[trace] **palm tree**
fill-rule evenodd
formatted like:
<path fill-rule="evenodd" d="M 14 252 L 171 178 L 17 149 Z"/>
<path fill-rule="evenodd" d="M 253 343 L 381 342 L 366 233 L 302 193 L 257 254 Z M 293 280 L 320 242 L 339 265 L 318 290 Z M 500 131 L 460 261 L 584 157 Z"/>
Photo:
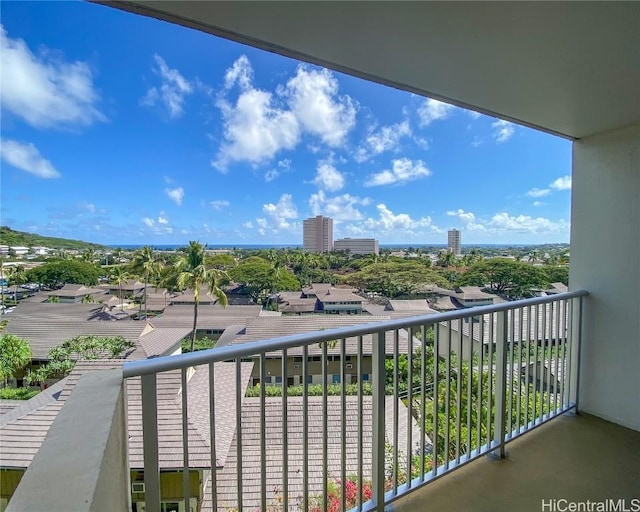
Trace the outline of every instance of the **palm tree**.
<path fill-rule="evenodd" d="M 10 279 L 14 285 L 14 295 L 15 305 L 18 301 L 18 297 L 17 295 L 18 291 L 18 287 L 20 284 L 24 284 L 27 280 L 26 276 L 26 272 L 23 266 L 17 265 L 13 270 Z"/>
<path fill-rule="evenodd" d="M 220 304 L 226 307 L 227 303 L 227 298 L 224 292 L 219 288 L 218 284 L 221 279 L 226 276 L 226 272 L 213 268 L 207 269 L 205 263 L 206 245 L 202 245 L 197 241 L 190 241 L 185 253 L 181 256 L 176 265 L 179 274 L 177 281 L 180 288 L 190 288 L 194 290 L 194 308 L 193 329 L 190 349 L 193 353 L 195 344 L 197 327 L 198 305 L 201 286 L 206 286 L 209 292 L 214 294 L 218 299 Z"/>
<path fill-rule="evenodd" d="M 121 306 L 121 310 L 123 310 L 123 294 L 122 285 L 126 282 L 129 277 L 128 273 L 125 270 L 121 265 L 117 265 L 119 266 L 114 266 L 111 270 L 111 279 L 113 283 L 119 285 L 119 295 Z"/>
<path fill-rule="evenodd" d="M 148 246 L 145 246 L 133 255 L 132 267 L 135 271 L 144 276 L 144 288 L 143 301 L 145 305 L 145 321 L 147 318 L 147 288 L 149 280 L 149 276 L 155 272 L 155 256 L 152 248 Z M 142 309 L 142 301 L 140 304 L 140 314 Z"/>

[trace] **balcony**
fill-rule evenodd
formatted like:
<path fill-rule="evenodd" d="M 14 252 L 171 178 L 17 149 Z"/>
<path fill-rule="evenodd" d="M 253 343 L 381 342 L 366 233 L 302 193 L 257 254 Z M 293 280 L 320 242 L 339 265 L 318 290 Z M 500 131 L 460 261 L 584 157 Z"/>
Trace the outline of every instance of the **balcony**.
<path fill-rule="evenodd" d="M 517 501 L 540 511 L 540 499 L 636 498 L 640 434 L 588 415 L 577 417 L 583 291 L 575 292 L 447 313 L 345 327 L 217 348 L 209 351 L 126 363 L 123 369 L 89 373 L 79 379 L 6 510 L 81 509 L 78 498 L 92 509 L 133 510 L 382 510 L 391 505 L 397 510 L 422 510 L 426 500 L 434 509 L 487 510 L 512 509 Z M 318 382 L 312 372 L 319 353 L 321 384 L 313 386 L 261 386 L 257 396 L 245 396 L 252 374 L 266 381 L 267 359 L 281 358 L 279 382 Z M 79 487 L 76 493 L 53 493 L 45 483 L 60 471 L 60 462 Z M 510 482 L 508 492 L 485 493 L 499 482 Z M 339 361 L 338 379 L 327 371 Z M 300 363 L 288 365 L 290 355 Z"/>

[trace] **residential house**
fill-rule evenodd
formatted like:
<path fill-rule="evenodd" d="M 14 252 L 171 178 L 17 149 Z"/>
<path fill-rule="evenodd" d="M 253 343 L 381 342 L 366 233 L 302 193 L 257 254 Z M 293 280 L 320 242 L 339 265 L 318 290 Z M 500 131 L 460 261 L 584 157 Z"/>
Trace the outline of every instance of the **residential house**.
<path fill-rule="evenodd" d="M 91 297 L 91 301 L 98 302 L 101 300 L 109 300 L 104 289 L 89 287 L 84 285 L 72 284 L 65 284 L 62 288 L 44 293 L 50 298 L 56 298 L 61 303 L 81 303 L 87 296 Z"/>

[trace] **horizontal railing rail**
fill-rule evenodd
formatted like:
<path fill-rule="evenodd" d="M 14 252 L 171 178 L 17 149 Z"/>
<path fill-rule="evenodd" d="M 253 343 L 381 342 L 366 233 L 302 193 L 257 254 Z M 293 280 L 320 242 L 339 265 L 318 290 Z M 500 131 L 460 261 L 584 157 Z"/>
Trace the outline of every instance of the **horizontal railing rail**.
<path fill-rule="evenodd" d="M 188 510 L 194 499 L 214 510 L 271 510 L 317 512 L 324 510 L 384 510 L 384 506 L 482 455 L 504 456 L 506 443 L 559 414 L 577 407 L 582 307 L 585 290 L 442 313 L 316 331 L 220 347 L 199 352 L 124 363 L 124 378 L 140 378 L 142 438 L 146 511 L 161 510 L 160 471 L 182 469 L 184 507 Z M 181 428 L 166 416 L 175 403 L 161 383 L 178 372 Z M 199 469 L 205 493 L 193 496 L 192 473 Z M 258 398 L 244 397 L 249 382 L 260 382 Z M 194 373 L 199 389 L 189 385 Z M 198 398 L 208 392 L 208 401 Z"/>

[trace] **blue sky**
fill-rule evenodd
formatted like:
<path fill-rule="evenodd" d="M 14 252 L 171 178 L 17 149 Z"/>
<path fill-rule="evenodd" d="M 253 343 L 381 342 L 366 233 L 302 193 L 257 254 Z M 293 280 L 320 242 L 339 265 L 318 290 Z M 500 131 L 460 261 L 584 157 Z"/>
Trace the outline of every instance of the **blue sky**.
<path fill-rule="evenodd" d="M 1 223 L 15 229 L 109 244 L 180 244 L 193 239 L 212 244 L 302 244 L 302 219 L 318 214 L 334 217 L 334 237 L 377 237 L 382 244 L 446 244 L 446 229 L 461 228 L 463 244 L 569 242 L 571 142 L 415 95 L 368 82 L 170 24 L 83 2 L 3 2 L 1 17 Z"/>

